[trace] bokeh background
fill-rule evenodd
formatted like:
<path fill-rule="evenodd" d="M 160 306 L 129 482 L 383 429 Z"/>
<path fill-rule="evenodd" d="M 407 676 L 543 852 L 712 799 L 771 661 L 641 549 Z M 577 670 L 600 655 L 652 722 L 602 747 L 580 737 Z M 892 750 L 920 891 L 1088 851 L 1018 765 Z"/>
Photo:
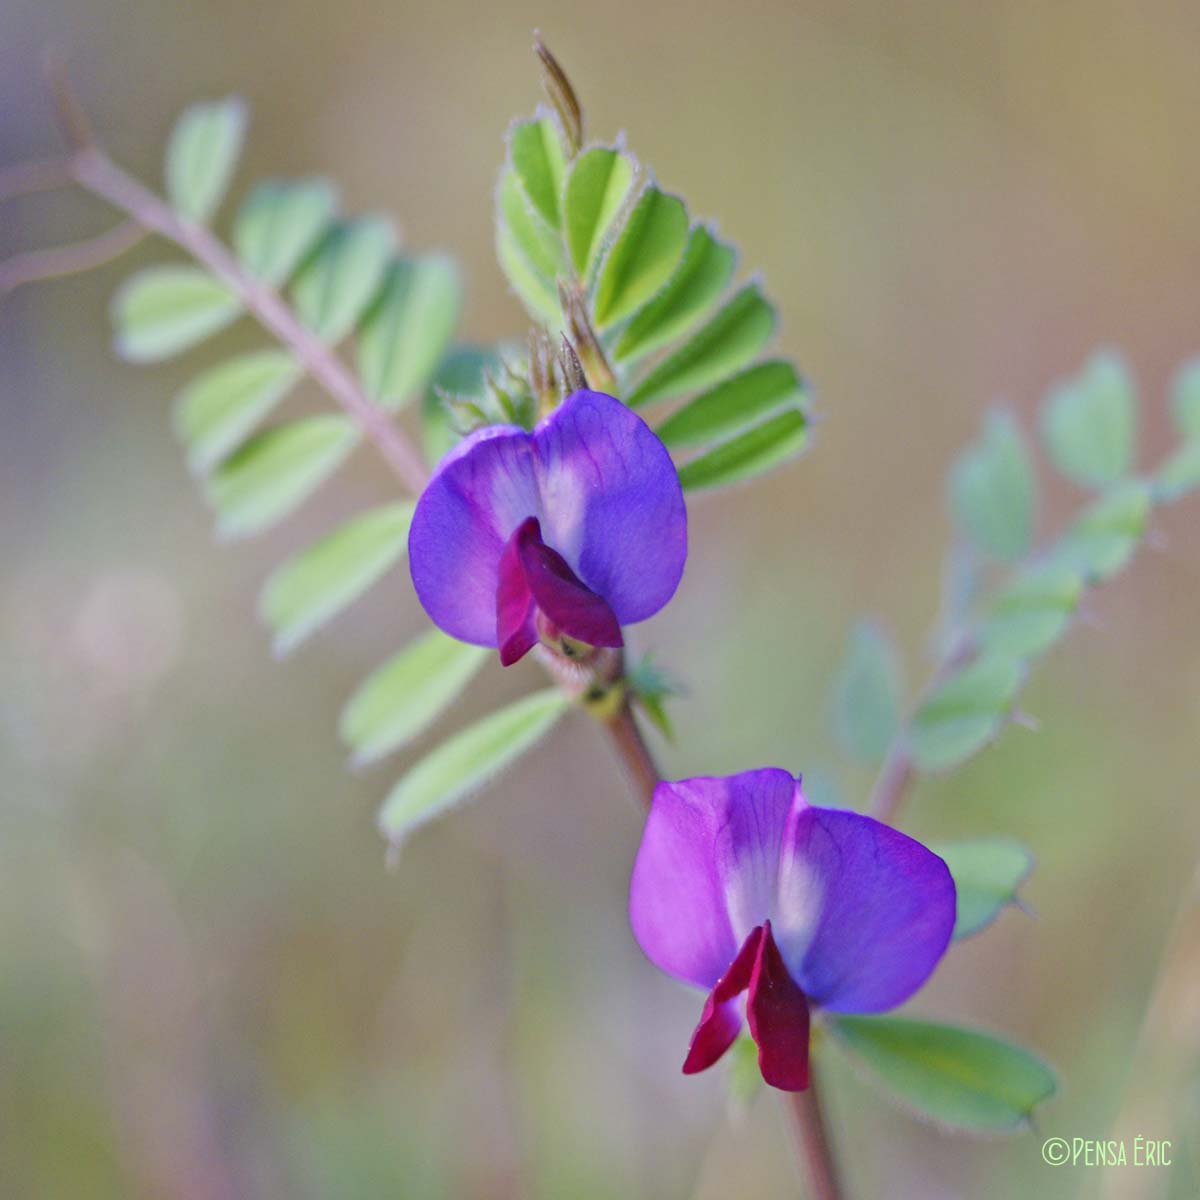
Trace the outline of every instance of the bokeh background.
<path fill-rule="evenodd" d="M 701 1001 L 644 963 L 626 930 L 624 896 L 639 825 L 606 744 L 581 713 L 478 800 L 416 837 L 389 874 L 373 811 L 403 763 L 349 775 L 334 731 L 339 706 L 366 671 L 423 625 L 403 570 L 282 666 L 253 618 L 255 592 L 268 567 L 390 482 L 365 450 L 301 516 L 261 542 L 220 549 L 167 426 L 169 399 L 214 349 L 152 371 L 114 362 L 104 307 L 120 269 L 17 292 L 0 311 L 0 1195 L 25 1198 L 696 1198 L 795 1195 L 792 1150 L 775 1096 L 730 1120 L 719 1072 L 685 1081 L 677 1067 Z M 395 213 L 411 246 L 452 248 L 468 275 L 467 337 L 494 339 L 524 326 L 491 256 L 491 193 L 507 121 L 540 99 L 529 34 L 538 25 L 574 76 L 597 136 L 627 131 L 632 148 L 761 267 L 785 318 L 778 343 L 814 379 L 824 420 L 811 453 L 761 483 L 694 504 L 692 560 L 677 603 L 635 635 L 689 684 L 674 745 L 659 747 L 668 773 L 726 772 L 767 762 L 826 774 L 860 803 L 871 779 L 836 765 L 824 691 L 854 616 L 877 611 L 902 643 L 912 683 L 923 679 L 945 541 L 943 473 L 990 401 L 1006 397 L 1029 420 L 1044 390 L 1101 343 L 1126 349 L 1145 395 L 1142 463 L 1156 463 L 1170 444 L 1163 397 L 1174 365 L 1198 348 L 1200 9 L 1181 0 L 957 3 L 697 0 L 693 5 L 356 1 L 341 5 L 185 0 L 2 0 L 0 164 L 56 148 L 37 56 L 48 41 L 64 51 L 99 132 L 118 159 L 155 182 L 170 121 L 186 102 L 239 90 L 252 104 L 252 128 L 238 184 L 265 174 L 328 172 L 352 207 Z M 1028 904 L 952 955 L 909 1010 L 1007 1031 L 1052 1059 L 1063 1080 L 1035 1135 L 962 1141 L 918 1124 L 833 1062 L 829 1101 L 847 1174 L 860 1197 L 1195 1196 L 1196 1071 L 1180 1050 L 1161 1079 L 1137 1041 L 1158 958 L 1199 853 L 1200 527 L 1195 500 L 1154 518 L 1161 545 L 1088 603 L 1093 616 L 1040 668 L 1024 698 L 1042 731 L 1013 730 L 970 766 L 915 793 L 906 827 L 925 837 L 1013 832 L 1039 855 Z M 1177 1139 L 1176 1167 L 1157 1176 L 1044 1166 L 1041 1135 L 1105 1137 L 1129 1091 L 1150 1099 L 1133 1132 Z M 0 253 L 97 231 L 110 219 L 96 202 L 60 194 L 3 206 Z M 537 683 L 537 667 L 490 668 L 441 730 Z M 1057 529 L 1080 496 L 1048 482 L 1041 530 Z"/>

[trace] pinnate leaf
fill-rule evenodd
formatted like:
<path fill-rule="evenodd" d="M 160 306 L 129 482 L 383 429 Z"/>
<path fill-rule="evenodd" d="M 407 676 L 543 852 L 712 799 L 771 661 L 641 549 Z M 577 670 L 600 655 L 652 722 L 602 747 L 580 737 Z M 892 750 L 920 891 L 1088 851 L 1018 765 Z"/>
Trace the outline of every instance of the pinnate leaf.
<path fill-rule="evenodd" d="M 364 217 L 336 225 L 322 240 L 303 265 L 293 284 L 292 294 L 300 317 L 319 337 L 330 342 L 338 341 L 351 331 L 382 283 L 397 238 L 390 222 L 380 217 Z"/>
<path fill-rule="evenodd" d="M 651 184 L 645 188 L 631 208 L 623 226 L 600 263 L 593 306 L 593 314 L 597 327 L 603 329 L 628 316 L 654 296 L 670 277 L 680 262 L 688 238 L 688 213 L 683 201 Z"/>
<path fill-rule="evenodd" d="M 462 308 L 462 285 L 455 263 L 443 255 L 433 254 L 399 260 L 392 264 L 378 298 L 365 318 L 358 337 L 358 361 L 361 378 L 369 394 L 390 409 L 397 408 L 423 392 L 451 342 Z"/>
<path fill-rule="evenodd" d="M 950 508 L 956 525 L 980 553 L 1006 560 L 1015 560 L 1027 553 L 1032 541 L 1036 507 L 1036 482 L 1027 447 L 1011 414 L 1005 410 L 993 410 L 987 417 L 981 437 L 957 461 L 951 471 L 949 481 Z"/>
<path fill-rule="evenodd" d="M 1000 593 L 978 630 L 979 641 L 985 652 L 1016 658 L 1029 658 L 1046 650 L 1065 632 L 1077 608 L 1084 589 L 1084 581 L 1079 572 L 1067 566 L 1057 566 L 1052 563 L 1024 571 Z"/>
<path fill-rule="evenodd" d="M 1041 428 L 1050 455 L 1061 472 L 1075 482 L 1088 487 L 1104 487 L 1124 477 L 1131 469 L 1135 447 L 1136 421 L 1136 401 L 1132 380 L 1124 360 L 1113 352 L 1102 352 L 1092 357 L 1078 377 L 1051 390 L 1042 409 Z"/>
<path fill-rule="evenodd" d="M 656 430 L 663 443 L 672 447 L 703 445 L 730 438 L 784 408 L 803 409 L 807 400 L 805 384 L 792 364 L 781 360 L 773 360 L 755 365 L 730 377 L 694 398 L 670 415 Z"/>
<path fill-rule="evenodd" d="M 336 414 L 323 414 L 276 426 L 255 435 L 219 466 L 206 481 L 206 492 L 217 513 L 219 535 L 229 538 L 248 536 L 264 530 L 293 511 L 340 465 L 358 440 L 358 430 L 348 419 Z"/>
<path fill-rule="evenodd" d="M 277 287 L 286 282 L 306 255 L 311 251 L 334 218 L 337 205 L 336 191 L 328 181 L 318 178 L 291 181 L 273 180 L 256 185 L 239 210 L 233 228 L 234 246 L 239 259 L 250 273 L 270 286 Z"/>
<path fill-rule="evenodd" d="M 231 323 L 243 309 L 241 303 L 225 285 L 197 267 L 177 265 L 163 265 L 143 269 L 124 282 L 114 297 L 112 308 L 116 352 L 131 362 L 150 362 L 164 359 L 190 348 Z"/>
<path fill-rule="evenodd" d="M 571 164 L 565 185 L 564 206 L 565 235 L 575 269 L 581 277 L 589 274 L 599 255 L 607 232 L 624 204 L 632 187 L 635 171 L 632 161 L 616 149 L 597 146 L 584 151 Z"/>
<path fill-rule="evenodd" d="M 301 376 L 303 370 L 289 352 L 278 349 L 268 349 L 238 356 L 209 369 L 194 380 L 178 397 L 174 413 L 174 426 L 177 434 L 187 447 L 189 464 L 195 471 L 206 471 L 232 451 L 281 400 Z"/>
<path fill-rule="evenodd" d="M 359 514 L 283 564 L 268 578 L 260 598 L 260 614 L 274 632 L 275 653 L 284 655 L 369 589 L 403 556 L 406 550 L 408 532 L 415 504 L 402 501 Z"/>
<path fill-rule="evenodd" d="M 697 226 L 692 229 L 681 263 L 663 289 L 633 315 L 612 352 L 617 360 L 631 359 L 655 349 L 684 334 L 722 294 L 732 277 L 737 257 L 733 247 L 716 239 L 707 227 Z"/>
<path fill-rule="evenodd" d="M 195 104 L 184 111 L 172 131 L 167 148 L 166 169 L 167 194 L 173 207 L 184 217 L 199 222 L 207 222 L 223 199 L 241 151 L 247 116 L 245 104 L 239 97 L 230 97 L 219 101 Z"/>
<path fill-rule="evenodd" d="M 696 333 L 648 373 L 626 397 L 630 406 L 635 407 L 708 386 L 744 366 L 762 349 L 774 330 L 776 318 L 775 308 L 762 294 L 757 284 L 751 283 L 738 292 Z"/>
<path fill-rule="evenodd" d="M 808 438 L 808 419 L 802 411 L 789 410 L 770 418 L 689 461 L 679 468 L 679 479 L 685 491 L 722 486 L 744 481 L 766 472 L 797 454 L 806 446 Z"/>
<path fill-rule="evenodd" d="M 980 658 L 935 688 L 915 714 L 909 734 L 912 758 L 918 769 L 929 772 L 946 770 L 959 764 L 992 740 L 1007 717 L 1024 676 L 1022 666 L 1013 659 L 994 655 Z"/>
<path fill-rule="evenodd" d="M 957 897 L 957 914 L 953 937 L 958 940 L 979 932 L 988 926 L 1006 906 L 1019 904 L 1018 890 L 1033 871 L 1034 859 L 1030 851 L 1014 838 L 988 837 L 959 841 L 930 843 L 929 848 L 946 862 L 955 882 Z"/>
<path fill-rule="evenodd" d="M 1036 1107 L 1053 1096 L 1057 1086 L 1054 1074 L 1042 1060 L 1023 1048 L 989 1033 L 934 1023 L 893 1017 L 839 1016 L 831 1024 L 840 1043 L 896 1097 L 938 1124 L 963 1130 L 997 1133 L 1026 1127 Z"/>
<path fill-rule="evenodd" d="M 414 829 L 446 811 L 495 776 L 540 740 L 565 712 L 570 702 L 557 686 L 532 694 L 490 715 L 447 740 L 419 762 L 398 782 L 383 805 L 379 820 L 382 833 L 395 844 Z"/>
<path fill-rule="evenodd" d="M 352 748 L 352 761 L 357 767 L 376 761 L 419 736 L 456 699 L 492 653 L 488 648 L 465 644 L 433 628 L 379 667 L 363 682 L 344 708 L 340 723 L 341 737 Z"/>

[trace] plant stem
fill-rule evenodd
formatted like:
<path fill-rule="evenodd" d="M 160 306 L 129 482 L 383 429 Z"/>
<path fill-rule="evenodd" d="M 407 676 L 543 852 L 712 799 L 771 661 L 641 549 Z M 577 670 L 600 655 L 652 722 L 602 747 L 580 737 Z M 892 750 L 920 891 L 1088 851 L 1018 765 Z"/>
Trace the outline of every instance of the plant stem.
<path fill-rule="evenodd" d="M 631 705 L 627 698 L 612 716 L 604 722 L 616 752 L 621 759 L 630 782 L 643 809 L 649 810 L 655 787 L 663 777 L 644 738 Z"/>
<path fill-rule="evenodd" d="M 0 298 L 27 283 L 51 279 L 92 270 L 124 254 L 144 238 L 146 231 L 137 221 L 128 220 L 94 237 L 62 245 L 16 255 L 0 264 Z"/>
<path fill-rule="evenodd" d="M 412 442 L 364 392 L 355 377 L 333 350 L 305 327 L 277 293 L 248 274 L 219 239 L 205 227 L 179 216 L 167 203 L 123 171 L 95 145 L 80 148 L 70 159 L 71 176 L 78 184 L 125 213 L 145 229 L 159 234 L 188 252 L 233 293 L 270 333 L 291 349 L 308 374 L 316 380 L 370 438 L 408 491 L 417 495 L 428 480 L 428 470 Z"/>
<path fill-rule="evenodd" d="M 800 1156 L 809 1184 L 812 1200 L 839 1200 L 842 1196 L 832 1148 L 827 1129 L 814 1065 L 810 1063 L 810 1079 L 808 1088 L 803 1091 L 786 1094 Z"/>

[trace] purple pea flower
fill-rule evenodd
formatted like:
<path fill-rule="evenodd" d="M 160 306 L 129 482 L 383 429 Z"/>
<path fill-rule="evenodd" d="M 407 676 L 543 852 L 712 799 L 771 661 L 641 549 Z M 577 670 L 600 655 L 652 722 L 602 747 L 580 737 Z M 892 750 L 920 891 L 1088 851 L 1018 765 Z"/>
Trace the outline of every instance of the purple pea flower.
<path fill-rule="evenodd" d="M 764 1081 L 783 1090 L 802 1091 L 808 1084 L 810 1010 L 815 1006 L 842 1013 L 878 1013 L 902 1003 L 926 981 L 948 946 L 955 922 L 956 888 L 945 862 L 913 839 L 882 823 L 857 813 L 809 806 L 798 780 L 784 770 L 767 768 L 723 778 L 704 777 L 658 784 L 633 871 L 630 906 L 634 934 L 646 955 L 667 974 L 710 991 L 682 1070 L 689 1075 L 713 1065 L 737 1038 L 745 1015 L 758 1049 Z"/>
<path fill-rule="evenodd" d="M 514 663 L 541 639 L 554 643 L 566 637 L 595 647 L 623 646 L 621 627 L 650 617 L 668 602 L 681 579 L 686 555 L 686 513 L 677 472 L 667 450 L 643 420 L 617 399 L 599 392 L 577 391 L 530 432 L 515 426 L 490 426 L 467 437 L 442 461 L 417 504 L 409 535 L 410 568 L 416 592 L 429 617 L 446 633 L 468 643 L 498 647 L 503 665 Z"/>

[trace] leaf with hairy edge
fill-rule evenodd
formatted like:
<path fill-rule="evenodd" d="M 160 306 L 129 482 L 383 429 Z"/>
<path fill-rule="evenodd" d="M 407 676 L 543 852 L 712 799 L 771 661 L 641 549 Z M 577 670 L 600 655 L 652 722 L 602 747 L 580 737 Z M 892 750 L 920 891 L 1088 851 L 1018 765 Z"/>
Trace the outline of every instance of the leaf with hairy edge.
<path fill-rule="evenodd" d="M 461 435 L 453 426 L 442 395 L 468 398 L 481 397 L 485 390 L 485 372 L 499 370 L 501 363 L 501 354 L 498 346 L 482 346 L 460 345 L 452 349 L 439 365 L 423 399 L 421 412 L 423 447 L 427 462 L 435 466 L 460 439 Z"/>
<path fill-rule="evenodd" d="M 808 441 L 808 419 L 802 411 L 788 411 L 771 418 L 682 465 L 679 469 L 679 478 L 684 491 L 729 485 L 764 473 L 800 452 Z"/>
<path fill-rule="evenodd" d="M 627 402 L 632 408 L 708 386 L 742 367 L 755 357 L 769 339 L 775 328 L 776 313 L 773 305 L 765 299 L 756 283 L 751 283 L 739 291 L 698 331 L 647 374 L 628 395 Z"/>
<path fill-rule="evenodd" d="M 432 254 L 400 260 L 392 265 L 380 295 L 365 318 L 358 336 L 358 365 L 365 390 L 389 409 L 396 409 L 423 392 L 453 338 L 462 307 L 462 285 L 455 263 L 444 255 Z"/>
<path fill-rule="evenodd" d="M 1173 381 L 1171 399 L 1172 413 L 1177 427 L 1184 439 L 1189 441 L 1200 439 L 1200 357 L 1196 357 L 1183 364 L 1177 372 Z"/>
<path fill-rule="evenodd" d="M 302 369 L 289 352 L 283 350 L 269 349 L 239 356 L 213 367 L 196 378 L 177 398 L 174 411 L 174 426 L 177 436 L 187 445 L 189 465 L 197 472 L 207 471 L 235 448 L 277 405 L 302 375 Z"/>
<path fill-rule="evenodd" d="M 909 735 L 912 759 L 919 770 L 926 772 L 943 771 L 959 764 L 992 740 L 1007 717 L 1024 677 L 1021 663 L 1005 657 L 987 656 L 978 660 L 938 686 L 919 708 L 913 719 Z"/>
<path fill-rule="evenodd" d="M 316 244 L 335 216 L 338 197 L 332 185 L 324 179 L 311 178 L 292 181 L 267 181 L 256 186 L 240 207 L 233 227 L 233 241 L 238 258 L 252 275 L 274 288 L 282 285 Z"/>
<path fill-rule="evenodd" d="M 929 843 L 929 849 L 946 861 L 955 882 L 957 897 L 957 914 L 953 938 L 959 940 L 978 933 L 991 924 L 1005 907 L 1020 904 L 1018 890 L 1034 870 L 1034 858 L 1029 849 L 1014 839 L 1003 837 L 988 837 L 959 841 Z"/>
<path fill-rule="evenodd" d="M 676 269 L 684 252 L 688 234 L 688 216 L 686 206 L 680 198 L 663 192 L 656 185 L 647 185 L 631 208 L 622 228 L 601 260 L 593 304 L 593 314 L 597 327 L 603 329 L 631 314 L 654 296 Z"/>
<path fill-rule="evenodd" d="M 402 747 L 425 731 L 456 699 L 493 652 L 487 648 L 465 644 L 433 628 L 379 667 L 360 685 L 343 710 L 339 727 L 342 738 L 352 749 L 352 765 L 359 767 L 371 763 Z"/>
<path fill-rule="evenodd" d="M 1094 355 L 1078 377 L 1053 389 L 1044 403 L 1041 415 L 1041 429 L 1050 455 L 1061 472 L 1073 481 L 1087 487 L 1104 487 L 1124 477 L 1131 469 L 1135 446 L 1136 422 L 1136 402 L 1133 383 L 1124 360 L 1112 351 Z"/>
<path fill-rule="evenodd" d="M 274 651 L 282 657 L 364 593 L 404 556 L 415 503 L 402 502 L 370 510 L 353 518 L 280 566 L 268 579 L 260 596 L 259 613 L 274 631 Z"/>
<path fill-rule="evenodd" d="M 384 803 L 379 818 L 380 829 L 391 842 L 398 843 L 415 828 L 442 814 L 484 783 L 490 780 L 542 738 L 565 712 L 570 703 L 562 691 L 555 687 L 532 694 L 492 714 L 450 738 L 417 763 L 396 785 Z"/>
<path fill-rule="evenodd" d="M 171 133 L 166 153 L 166 179 L 168 199 L 181 216 L 201 223 L 207 222 L 219 206 L 226 192 L 240 153 L 244 136 L 247 115 L 245 103 L 239 97 L 230 97 L 223 100 L 193 105 L 184 111 Z"/>
<path fill-rule="evenodd" d="M 513 291 L 533 318 L 549 326 L 555 326 L 562 320 L 556 289 L 533 269 L 506 223 L 501 220 L 497 222 L 495 246 L 498 262 Z"/>
<path fill-rule="evenodd" d="M 1176 501 L 1200 485 L 1200 436 L 1186 442 L 1173 453 L 1161 467 L 1153 481 L 1155 499 L 1161 503 Z"/>
<path fill-rule="evenodd" d="M 1015 658 L 1029 658 L 1046 650 L 1065 632 L 1079 604 L 1084 588 L 1083 576 L 1068 567 L 1051 565 L 1026 570 L 1000 593 L 978 630 L 978 640 L 985 652 Z"/>
<path fill-rule="evenodd" d="M 1151 493 L 1148 485 L 1138 480 L 1119 486 L 1092 503 L 1074 522 L 1050 553 L 1052 563 L 1080 571 L 1089 584 L 1104 582 L 1120 572 L 1132 558 L 1145 531 L 1151 509 Z"/>
<path fill-rule="evenodd" d="M 380 286 L 396 243 L 395 232 L 390 222 L 383 217 L 365 217 L 340 224 L 327 234 L 303 265 L 292 286 L 292 293 L 300 318 L 323 340 L 337 342 L 352 330 Z"/>
<path fill-rule="evenodd" d="M 877 765 L 883 761 L 900 725 L 901 689 L 901 674 L 898 654 L 892 641 L 876 623 L 862 620 L 852 631 L 849 647 L 833 684 L 833 724 L 838 743 L 851 760 L 869 765 Z"/>
<path fill-rule="evenodd" d="M 972 1131 L 999 1133 L 1028 1126 L 1035 1108 L 1053 1096 L 1058 1086 L 1053 1071 L 1033 1053 L 989 1033 L 930 1022 L 891 1017 L 839 1016 L 830 1022 L 839 1042 L 900 1100 L 941 1125 Z"/>
<path fill-rule="evenodd" d="M 680 265 L 661 291 L 635 313 L 623 331 L 613 350 L 613 357 L 619 361 L 636 358 L 662 346 L 687 332 L 723 293 L 733 274 L 737 256 L 733 247 L 716 239 L 709 228 L 697 225 L 692 231 Z"/>
<path fill-rule="evenodd" d="M 509 137 L 509 158 L 521 188 L 542 219 L 553 229 L 560 229 L 562 220 L 561 205 L 566 167 L 560 136 L 553 120 L 547 117 L 517 122 L 512 128 Z"/>
<path fill-rule="evenodd" d="M 564 206 L 565 235 L 573 263 L 581 277 L 590 273 L 603 246 L 606 232 L 621 210 L 632 186 L 635 173 L 633 162 L 618 150 L 606 147 L 593 147 L 580 154 L 571 164 L 565 185 Z"/>
<path fill-rule="evenodd" d="M 222 463 L 206 482 L 206 493 L 217 513 L 218 534 L 229 539 L 249 536 L 266 529 L 298 507 L 344 460 L 358 439 L 358 430 L 349 420 L 337 414 L 323 414 L 272 427 L 254 436 Z"/>
<path fill-rule="evenodd" d="M 112 305 L 116 353 L 130 362 L 148 362 L 161 360 L 192 347 L 230 324 L 242 311 L 242 304 L 225 286 L 199 267 L 166 265 L 145 268 L 126 280 L 115 294 Z"/>
<path fill-rule="evenodd" d="M 497 199 L 500 221 L 508 229 L 516 246 L 532 271 L 542 279 L 548 290 L 556 294 L 557 280 L 564 272 L 565 264 L 561 239 L 529 204 L 512 172 L 507 170 L 502 177 L 498 188 Z"/>
<path fill-rule="evenodd" d="M 805 384 L 792 364 L 781 360 L 773 360 L 750 367 L 697 396 L 677 410 L 655 429 L 659 437 L 669 447 L 683 447 L 708 444 L 732 437 L 784 408 L 803 409 L 807 398 Z"/>
<path fill-rule="evenodd" d="M 1000 409 L 988 413 L 981 436 L 955 463 L 950 473 L 948 487 L 951 512 L 957 527 L 981 553 L 1005 560 L 1017 560 L 1027 553 L 1032 542 L 1037 502 L 1035 476 L 1027 447 L 1010 412 Z"/>

